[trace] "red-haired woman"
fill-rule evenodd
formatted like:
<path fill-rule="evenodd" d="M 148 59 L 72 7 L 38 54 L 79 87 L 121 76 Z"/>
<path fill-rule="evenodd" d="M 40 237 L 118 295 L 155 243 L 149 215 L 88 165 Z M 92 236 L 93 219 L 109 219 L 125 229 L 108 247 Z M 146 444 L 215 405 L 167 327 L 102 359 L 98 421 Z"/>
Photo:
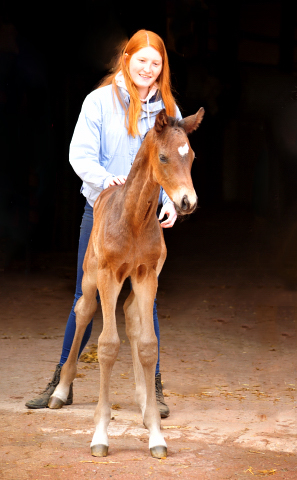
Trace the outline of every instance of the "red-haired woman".
<path fill-rule="evenodd" d="M 60 380 L 60 372 L 69 355 L 75 331 L 75 315 L 74 308 L 77 301 L 82 295 L 81 284 L 83 274 L 82 265 L 93 223 L 93 205 L 101 191 L 111 186 L 124 184 L 138 150 L 147 131 L 154 125 L 155 117 L 164 107 L 170 116 L 181 117 L 171 91 L 168 59 L 165 47 L 161 38 L 153 32 L 140 30 L 128 41 L 120 56 L 114 71 L 103 80 L 99 87 L 88 95 L 83 103 L 70 146 L 70 163 L 83 182 L 81 192 L 87 198 L 81 225 L 78 253 L 77 278 L 75 298 L 66 327 L 61 358 L 53 377 L 43 393 L 26 403 L 27 408 L 47 408 L 49 399 Z M 173 226 L 177 217 L 174 206 L 165 192 L 161 189 L 159 203 L 163 204 L 159 216 L 159 221 L 168 216 L 160 225 L 164 228 L 169 228 Z M 169 407 L 164 403 L 158 359 L 156 370 L 156 397 L 161 416 L 166 418 L 169 414 Z M 80 354 L 90 338 L 92 327 L 92 320 L 87 328 L 81 345 Z M 155 300 L 154 311 L 154 323 L 155 331 L 160 347 L 160 336 L 156 305 Z M 72 385 L 66 404 L 72 404 L 73 400 Z"/>

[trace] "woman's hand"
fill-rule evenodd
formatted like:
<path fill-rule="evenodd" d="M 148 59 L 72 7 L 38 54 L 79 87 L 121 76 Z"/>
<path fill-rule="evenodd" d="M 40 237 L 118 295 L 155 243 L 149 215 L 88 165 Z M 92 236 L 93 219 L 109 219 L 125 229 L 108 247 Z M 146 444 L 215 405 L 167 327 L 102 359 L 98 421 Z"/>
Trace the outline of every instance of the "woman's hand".
<path fill-rule="evenodd" d="M 174 224 L 177 218 L 177 214 L 174 205 L 169 202 L 162 206 L 162 208 L 159 216 L 159 220 L 162 220 L 166 214 L 168 218 L 165 220 L 160 224 L 162 228 L 171 228 Z"/>
<path fill-rule="evenodd" d="M 126 181 L 127 177 L 127 176 L 120 175 L 118 176 L 112 177 L 109 183 L 108 187 L 118 185 L 124 185 Z"/>

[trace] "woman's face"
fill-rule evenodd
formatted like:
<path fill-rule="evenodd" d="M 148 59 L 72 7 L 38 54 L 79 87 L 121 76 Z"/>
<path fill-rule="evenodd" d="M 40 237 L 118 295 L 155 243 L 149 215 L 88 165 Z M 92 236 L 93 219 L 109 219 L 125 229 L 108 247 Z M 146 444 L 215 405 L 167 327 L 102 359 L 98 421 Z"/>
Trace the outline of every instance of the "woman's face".
<path fill-rule="evenodd" d="M 149 89 L 155 82 L 159 76 L 162 70 L 162 58 L 158 51 L 152 47 L 148 46 L 141 49 L 131 56 L 129 67 L 129 70 L 131 77 L 139 92 L 140 98 L 144 99 L 148 95 Z"/>

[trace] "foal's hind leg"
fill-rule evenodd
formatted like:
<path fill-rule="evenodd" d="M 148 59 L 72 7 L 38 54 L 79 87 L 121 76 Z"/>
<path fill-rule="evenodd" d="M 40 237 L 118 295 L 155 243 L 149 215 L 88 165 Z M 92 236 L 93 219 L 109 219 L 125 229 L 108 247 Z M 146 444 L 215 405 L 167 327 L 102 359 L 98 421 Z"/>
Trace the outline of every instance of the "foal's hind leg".
<path fill-rule="evenodd" d="M 146 390 L 146 404 L 143 419 L 144 423 L 149 430 L 149 446 L 152 456 L 158 458 L 163 458 L 167 456 L 167 446 L 163 436 L 160 430 L 160 415 L 157 406 L 155 390 L 155 371 L 158 355 L 158 344 L 154 329 L 153 318 L 153 308 L 157 287 L 157 278 L 155 270 L 151 270 L 147 275 L 146 279 L 139 284 L 136 279 L 132 279 L 133 287 L 137 300 L 141 323 L 140 334 L 137 342 L 139 359 L 142 366 L 145 380 Z"/>
<path fill-rule="evenodd" d="M 140 407 L 143 418 L 145 413 L 146 403 L 146 387 L 144 374 L 143 369 L 141 363 L 139 359 L 138 350 L 138 340 L 140 336 L 141 326 L 139 311 L 136 297 L 132 289 L 124 305 L 125 318 L 126 322 L 126 333 L 129 339 L 131 347 L 135 380 L 136 386 L 136 391 L 135 398 L 137 403 Z"/>
<path fill-rule="evenodd" d="M 117 330 L 116 324 L 115 311 L 117 299 L 123 283 L 119 284 L 113 277 L 112 272 L 107 270 L 103 271 L 98 271 L 98 288 L 101 301 L 103 317 L 103 329 L 98 341 L 98 358 L 100 366 L 100 383 L 99 400 L 95 412 L 94 421 L 95 419 L 95 432 L 91 444 L 91 455 L 100 457 L 106 456 L 108 452 L 108 441 L 107 430 L 110 420 L 109 392 L 110 378 L 113 366 L 117 357 L 120 345 L 120 341 Z"/>
<path fill-rule="evenodd" d="M 95 271 L 91 271 L 83 274 L 82 287 L 83 295 L 77 302 L 75 307 L 76 319 L 76 327 L 75 334 L 70 352 L 67 360 L 63 366 L 61 372 L 61 378 L 59 383 L 49 400 L 48 407 L 54 409 L 61 408 L 66 403 L 70 386 L 76 376 L 78 355 L 81 342 L 87 326 L 95 314 L 97 307 L 97 303 L 96 296 L 97 292 L 96 275 Z"/>

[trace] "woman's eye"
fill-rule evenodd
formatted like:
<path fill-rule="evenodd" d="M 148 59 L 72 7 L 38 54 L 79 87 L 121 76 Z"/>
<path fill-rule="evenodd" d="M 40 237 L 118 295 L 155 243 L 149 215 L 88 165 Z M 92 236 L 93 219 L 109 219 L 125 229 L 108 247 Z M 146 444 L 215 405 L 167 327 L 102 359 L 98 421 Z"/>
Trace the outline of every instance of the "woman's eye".
<path fill-rule="evenodd" d="M 167 163 L 168 161 L 168 160 L 163 154 L 159 154 L 159 158 L 162 164 L 163 163 Z"/>

